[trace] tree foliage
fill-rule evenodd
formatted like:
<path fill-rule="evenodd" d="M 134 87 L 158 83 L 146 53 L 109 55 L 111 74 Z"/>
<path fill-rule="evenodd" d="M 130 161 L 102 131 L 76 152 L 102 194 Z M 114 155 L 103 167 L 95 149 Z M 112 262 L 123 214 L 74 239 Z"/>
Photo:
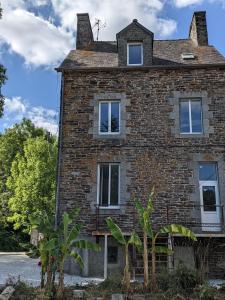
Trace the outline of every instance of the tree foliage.
<path fill-rule="evenodd" d="M 23 119 L 20 124 L 16 124 L 11 128 L 7 129 L 3 134 L 0 134 L 0 220 L 1 226 L 7 226 L 7 218 L 9 214 L 8 202 L 13 193 L 12 189 L 9 189 L 6 184 L 7 180 L 11 174 L 11 170 L 13 161 L 15 160 L 17 155 L 23 156 L 24 152 L 24 145 L 27 139 L 30 138 L 43 137 L 48 138 L 48 132 L 40 128 L 36 128 L 32 122 L 27 119 Z M 51 144 L 55 141 L 55 137 L 49 137 Z"/>
<path fill-rule="evenodd" d="M 56 161 L 57 153 L 57 144 L 55 139 L 49 141 L 43 135 L 35 138 L 29 138 L 25 141 L 24 146 L 23 153 L 18 153 L 12 163 L 11 173 L 7 180 L 6 185 L 10 192 L 9 204 L 8 203 L 11 214 L 8 218 L 8 220 L 14 223 L 14 228 L 17 229 L 23 227 L 29 230 L 29 216 L 34 216 L 43 212 L 44 211 L 50 214 L 52 214 L 54 210 L 55 194 Z"/>
<path fill-rule="evenodd" d="M 4 102 L 4 98 L 2 94 L 1 93 L 1 88 L 2 86 L 5 82 L 7 78 L 6 75 L 6 70 L 2 64 L 0 64 L 0 117 L 2 117 L 3 113 Z M 0 19 L 2 16 L 2 12 L 1 3 L 0 6 Z"/>

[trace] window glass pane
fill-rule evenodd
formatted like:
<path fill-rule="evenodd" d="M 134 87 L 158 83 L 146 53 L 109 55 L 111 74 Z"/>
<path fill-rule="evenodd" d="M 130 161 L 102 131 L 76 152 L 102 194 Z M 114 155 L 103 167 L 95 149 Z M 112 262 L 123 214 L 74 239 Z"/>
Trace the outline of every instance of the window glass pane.
<path fill-rule="evenodd" d="M 111 165 L 111 186 L 110 205 L 118 205 L 118 193 L 119 177 L 119 166 L 117 165 Z"/>
<path fill-rule="evenodd" d="M 191 108 L 192 126 L 192 132 L 196 133 L 198 132 L 202 132 L 202 114 L 201 101 L 199 100 L 197 101 L 191 101 Z"/>
<path fill-rule="evenodd" d="M 129 48 L 129 64 L 141 64 L 142 62 L 142 45 L 129 45 L 128 50 Z"/>
<path fill-rule="evenodd" d="M 183 133 L 188 133 L 190 132 L 189 115 L 189 102 L 187 101 L 181 101 L 180 104 L 180 132 Z"/>
<path fill-rule="evenodd" d="M 109 246 L 108 249 L 108 263 L 112 264 L 116 264 L 118 260 L 118 247 L 114 246 Z"/>
<path fill-rule="evenodd" d="M 215 186 L 204 186 L 202 187 L 203 191 L 203 201 L 204 211 L 216 211 L 216 199 Z"/>
<path fill-rule="evenodd" d="M 117 102 L 112 102 L 111 105 L 111 132 L 119 132 L 119 103 Z"/>
<path fill-rule="evenodd" d="M 101 121 L 100 127 L 100 131 L 103 132 L 108 132 L 108 105 L 109 107 L 108 103 L 103 103 L 99 104 L 101 105 L 101 116 L 100 116 L 101 118 L 100 123 Z"/>
<path fill-rule="evenodd" d="M 104 206 L 108 206 L 108 193 L 109 175 L 109 165 L 101 165 L 100 168 L 100 185 L 99 192 L 100 190 L 99 197 L 100 197 L 99 201 L 100 205 Z"/>
<path fill-rule="evenodd" d="M 215 163 L 201 163 L 199 167 L 199 180 L 202 181 L 213 181 L 217 180 L 217 167 Z"/>

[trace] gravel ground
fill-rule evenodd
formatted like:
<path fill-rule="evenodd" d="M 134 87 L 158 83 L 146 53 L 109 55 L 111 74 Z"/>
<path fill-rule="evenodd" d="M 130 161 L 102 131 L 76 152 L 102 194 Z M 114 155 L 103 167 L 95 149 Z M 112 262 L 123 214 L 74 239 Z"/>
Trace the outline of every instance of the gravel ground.
<path fill-rule="evenodd" d="M 38 286 L 40 283 L 40 268 L 38 265 L 39 259 L 32 259 L 25 255 L 25 253 L 10 253 L 0 252 L 0 284 L 4 284 L 9 277 L 12 277 L 16 279 L 20 276 L 21 281 L 24 281 L 34 286 Z M 97 283 L 103 281 L 99 278 L 85 278 L 77 276 L 69 275 L 65 274 L 65 284 L 68 285 L 80 284 L 84 285 L 90 282 L 94 282 Z"/>

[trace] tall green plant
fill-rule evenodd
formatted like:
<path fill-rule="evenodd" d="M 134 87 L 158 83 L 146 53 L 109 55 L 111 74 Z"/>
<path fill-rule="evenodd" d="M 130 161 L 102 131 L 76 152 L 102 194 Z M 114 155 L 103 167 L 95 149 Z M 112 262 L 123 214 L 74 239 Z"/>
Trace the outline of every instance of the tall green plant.
<path fill-rule="evenodd" d="M 58 232 L 58 236 L 56 241 L 56 245 L 55 245 L 58 250 L 58 255 L 57 260 L 58 258 L 59 276 L 59 283 L 57 293 L 57 299 L 63 299 L 64 285 L 64 268 L 65 260 L 67 256 L 73 257 L 78 264 L 83 268 L 84 264 L 82 258 L 77 250 L 82 249 L 86 249 L 96 251 L 100 250 L 99 246 L 91 242 L 82 239 L 78 239 L 81 231 L 82 225 L 76 224 L 71 227 L 72 223 L 72 219 L 68 213 L 64 213 L 63 216 L 62 221 L 59 227 Z"/>
<path fill-rule="evenodd" d="M 79 224 L 72 225 L 73 219 L 77 217 L 78 211 L 77 211 L 70 215 L 68 213 L 64 213 L 60 224 L 56 230 L 54 227 L 54 219 L 45 214 L 41 217 L 30 218 L 33 225 L 33 227 L 37 228 L 39 232 L 41 232 L 43 236 L 39 243 L 38 247 L 39 249 L 42 267 L 41 272 L 41 287 L 44 287 L 47 294 L 53 294 L 54 283 L 55 281 L 56 271 L 59 271 L 59 281 L 57 289 L 57 299 L 63 299 L 64 287 L 64 269 L 65 259 L 68 257 L 73 257 L 76 262 L 83 268 L 84 264 L 82 258 L 77 250 L 82 249 L 87 249 L 96 251 L 100 250 L 99 246 L 95 244 L 85 240 L 79 238 L 82 226 Z"/>
<path fill-rule="evenodd" d="M 31 216 L 29 217 L 32 229 L 37 229 L 39 233 L 41 233 L 42 237 L 38 244 L 38 248 L 41 261 L 41 288 L 45 288 L 47 292 L 51 293 L 54 285 L 55 278 L 55 274 L 57 267 L 57 263 L 55 259 L 57 255 L 57 249 L 55 246 L 57 238 L 57 233 L 54 229 L 55 220 L 54 216 L 46 213 L 42 213 L 44 214 L 35 217 Z"/>
<path fill-rule="evenodd" d="M 149 284 L 148 260 L 148 253 L 151 253 L 152 263 L 152 273 L 151 271 L 152 279 L 152 286 L 154 290 L 157 286 L 156 271 L 156 254 L 159 253 L 171 254 L 171 250 L 166 246 L 156 246 L 156 241 L 159 235 L 164 234 L 178 234 L 196 241 L 196 237 L 192 231 L 185 227 L 181 225 L 176 224 L 172 224 L 162 227 L 158 232 L 154 232 L 151 219 L 151 215 L 153 210 L 153 204 L 152 202 L 154 194 L 154 190 L 152 190 L 147 203 L 146 207 L 142 205 L 140 201 L 136 199 L 136 206 L 138 213 L 140 225 L 141 225 L 143 232 L 144 239 L 143 240 L 143 258 L 145 270 L 144 275 L 144 286 L 147 288 Z M 152 248 L 148 249 L 147 239 L 149 238 L 151 241 L 151 247 Z"/>
<path fill-rule="evenodd" d="M 125 255 L 125 264 L 123 281 L 123 285 L 126 291 L 128 291 L 130 288 L 130 279 L 129 260 L 129 245 L 133 245 L 137 247 L 141 246 L 141 242 L 137 234 L 134 231 L 132 234 L 129 238 L 126 238 L 117 224 L 115 224 L 113 220 L 109 217 L 106 219 L 107 225 L 112 235 L 117 242 L 124 247 Z"/>
<path fill-rule="evenodd" d="M 148 252 L 148 236 L 150 239 L 153 235 L 151 216 L 153 209 L 152 199 L 154 194 L 154 190 L 153 189 L 151 193 L 150 193 L 148 201 L 146 207 L 143 206 L 140 201 L 137 200 L 135 203 L 137 211 L 138 211 L 139 218 L 139 222 L 141 226 L 143 233 L 143 253 L 144 273 L 144 287 L 147 288 L 149 284 L 149 273 Z"/>

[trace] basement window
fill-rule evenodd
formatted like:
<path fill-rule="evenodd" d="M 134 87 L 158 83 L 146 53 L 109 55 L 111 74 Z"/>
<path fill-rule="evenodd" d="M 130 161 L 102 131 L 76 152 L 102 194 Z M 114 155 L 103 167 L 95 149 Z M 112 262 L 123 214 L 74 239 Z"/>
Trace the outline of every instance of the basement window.
<path fill-rule="evenodd" d="M 134 66 L 143 65 L 143 44 L 141 43 L 128 43 L 127 46 L 127 65 L 132 65 Z"/>
<path fill-rule="evenodd" d="M 117 264 L 118 262 L 118 247 L 114 246 L 109 246 L 108 249 L 108 263 L 111 264 Z"/>
<path fill-rule="evenodd" d="M 98 203 L 101 208 L 118 208 L 119 204 L 119 199 L 120 193 L 119 195 L 120 185 L 120 165 L 116 163 L 104 163 L 98 165 Z"/>

